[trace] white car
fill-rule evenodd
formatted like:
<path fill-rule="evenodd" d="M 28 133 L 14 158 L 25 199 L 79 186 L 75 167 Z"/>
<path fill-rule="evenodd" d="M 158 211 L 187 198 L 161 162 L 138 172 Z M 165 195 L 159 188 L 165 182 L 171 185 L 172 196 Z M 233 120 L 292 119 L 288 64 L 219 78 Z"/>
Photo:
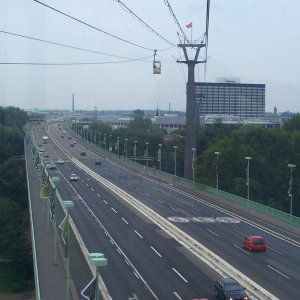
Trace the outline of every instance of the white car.
<path fill-rule="evenodd" d="M 71 180 L 69 181 L 78 181 L 79 179 L 79 177 L 75 174 L 73 173 L 71 174 L 69 179 Z"/>
<path fill-rule="evenodd" d="M 58 159 L 57 162 L 57 164 L 64 164 L 66 162 L 62 159 Z"/>

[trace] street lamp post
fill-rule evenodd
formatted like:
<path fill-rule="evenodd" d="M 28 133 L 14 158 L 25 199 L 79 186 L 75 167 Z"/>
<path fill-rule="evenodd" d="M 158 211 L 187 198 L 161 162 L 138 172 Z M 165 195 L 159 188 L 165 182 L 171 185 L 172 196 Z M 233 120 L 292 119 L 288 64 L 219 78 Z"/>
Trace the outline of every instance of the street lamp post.
<path fill-rule="evenodd" d="M 97 132 L 95 129 L 94 134 L 94 143 L 96 146 L 97 142 Z"/>
<path fill-rule="evenodd" d="M 295 164 L 288 164 L 288 166 L 290 169 L 291 173 L 290 186 L 288 192 L 289 197 L 290 195 L 290 224 L 292 221 L 292 212 L 293 204 L 292 206 L 293 192 L 292 188 L 293 180 L 293 168 L 297 167 L 296 166 Z"/>
<path fill-rule="evenodd" d="M 108 135 L 110 136 L 109 145 L 109 151 L 112 151 L 112 146 L 111 142 L 112 134 Z"/>
<path fill-rule="evenodd" d="M 52 219 L 53 225 L 54 240 L 53 245 L 53 259 L 55 266 L 57 263 L 57 238 L 56 221 L 56 207 L 55 198 L 53 198 L 53 203 L 51 206 L 51 211 L 53 215 L 53 221 Z M 54 189 L 53 193 L 55 197 L 56 187 L 55 183 L 56 184 L 61 181 L 59 177 L 52 177 L 52 180 L 54 184 L 53 190 Z"/>
<path fill-rule="evenodd" d="M 106 138 L 107 134 L 105 132 L 104 136 L 104 140 L 105 142 L 104 141 L 105 151 L 106 149 Z"/>
<path fill-rule="evenodd" d="M 162 157 L 161 150 L 162 144 L 158 144 L 159 148 L 159 156 L 158 154 L 159 162 L 159 168 L 161 172 L 161 165 Z"/>
<path fill-rule="evenodd" d="M 69 300 L 70 298 L 70 267 L 69 248 L 70 237 L 69 222 L 69 210 L 74 207 L 74 202 L 71 200 L 62 201 L 64 202 L 64 205 L 67 211 L 67 217 L 66 221 L 67 223 L 66 242 L 66 252 L 65 250 L 66 266 L 67 271 L 66 274 L 66 299 Z"/>
<path fill-rule="evenodd" d="M 220 154 L 220 152 L 215 152 L 216 158 L 216 188 L 218 191 L 219 187 L 219 181 L 218 166 L 218 158 Z"/>
<path fill-rule="evenodd" d="M 252 158 L 253 157 L 249 157 L 247 156 L 244 158 L 248 161 L 247 164 L 247 179 L 246 183 L 247 187 L 247 208 L 249 212 L 249 204 L 250 202 L 249 203 L 250 199 L 249 195 L 250 193 L 250 183 L 249 179 L 250 167 L 250 163 L 249 163 Z"/>
<path fill-rule="evenodd" d="M 117 140 L 117 147 L 118 153 L 118 157 L 120 157 L 120 146 L 119 141 L 120 143 L 120 138 L 118 135 Z"/>
<path fill-rule="evenodd" d="M 146 170 L 148 173 L 148 156 L 149 146 L 149 142 L 146 142 Z"/>
<path fill-rule="evenodd" d="M 195 183 L 195 174 L 196 160 L 197 160 L 196 157 L 196 148 L 192 148 L 193 157 L 192 158 L 192 173 L 193 187 L 194 189 Z"/>
<path fill-rule="evenodd" d="M 99 147 L 101 147 L 101 132 L 98 133 L 99 137 Z"/>
<path fill-rule="evenodd" d="M 127 143 L 128 139 L 126 137 L 124 146 L 125 156 L 127 160 Z"/>
<path fill-rule="evenodd" d="M 107 258 L 104 257 L 104 254 L 100 253 L 89 253 L 88 255 L 88 259 L 91 263 L 96 269 L 96 273 L 95 292 L 95 300 L 99 300 L 100 299 L 99 284 L 99 273 L 100 267 L 108 265 L 107 264 Z"/>
<path fill-rule="evenodd" d="M 134 153 L 135 163 L 136 161 L 136 146 L 137 142 L 135 139 L 134 144 Z"/>
<path fill-rule="evenodd" d="M 177 150 L 178 146 L 175 145 L 173 146 L 174 150 L 174 175 L 176 178 L 177 174 Z"/>

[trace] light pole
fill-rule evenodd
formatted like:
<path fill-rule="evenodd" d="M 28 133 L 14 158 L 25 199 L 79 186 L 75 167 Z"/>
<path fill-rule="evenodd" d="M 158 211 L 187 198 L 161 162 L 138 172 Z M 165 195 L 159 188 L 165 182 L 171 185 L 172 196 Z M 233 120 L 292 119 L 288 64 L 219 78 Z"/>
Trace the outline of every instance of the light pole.
<path fill-rule="evenodd" d="M 128 139 L 126 137 L 124 146 L 125 156 L 127 160 L 127 143 Z"/>
<path fill-rule="evenodd" d="M 146 142 L 146 167 L 147 167 L 146 171 L 148 172 L 148 154 L 149 148 L 148 150 L 149 146 L 149 142 Z"/>
<path fill-rule="evenodd" d="M 216 188 L 218 191 L 219 185 L 219 181 L 218 166 L 218 158 L 220 154 L 220 152 L 214 152 L 216 156 Z"/>
<path fill-rule="evenodd" d="M 247 164 L 247 179 L 246 183 L 247 187 L 247 208 L 249 212 L 249 200 L 250 186 L 249 177 L 250 169 L 250 165 L 249 163 L 252 158 L 253 157 L 249 157 L 247 156 L 244 158 L 248 161 Z"/>
<path fill-rule="evenodd" d="M 56 207 L 55 198 L 54 196 L 53 201 L 53 203 L 51 203 L 51 213 L 53 217 L 53 228 L 54 236 L 53 253 L 54 253 L 53 256 L 54 263 L 56 266 L 57 262 L 57 237 L 56 220 Z M 56 188 L 56 186 L 55 184 L 60 182 L 60 178 L 58 177 L 52 177 L 52 180 L 54 184 L 53 191 L 53 195 L 55 196 Z"/>
<path fill-rule="evenodd" d="M 297 167 L 296 166 L 295 164 L 288 164 L 288 166 L 290 169 L 291 173 L 290 186 L 288 192 L 289 197 L 290 195 L 290 224 L 292 221 L 292 204 L 293 192 L 292 188 L 293 180 L 293 168 Z"/>
<path fill-rule="evenodd" d="M 118 157 L 120 157 L 120 150 L 119 152 L 120 148 L 120 144 L 119 146 L 120 138 L 118 135 L 117 140 L 117 147 L 118 153 Z"/>
<path fill-rule="evenodd" d="M 94 143 L 96 146 L 97 142 L 97 132 L 95 129 L 94 134 Z"/>
<path fill-rule="evenodd" d="M 65 251 L 66 265 L 66 270 L 67 268 L 66 277 L 66 299 L 69 300 L 70 298 L 70 268 L 69 249 L 70 236 L 69 223 L 69 210 L 72 208 L 74 208 L 74 202 L 71 200 L 62 201 L 64 202 L 64 205 L 67 211 L 66 222 L 67 229 L 66 236 L 66 241 L 65 239 L 66 245 Z"/>
<path fill-rule="evenodd" d="M 174 175 L 176 178 L 177 174 L 177 150 L 178 146 L 175 145 L 173 146 L 174 150 Z"/>
<path fill-rule="evenodd" d="M 110 134 L 109 147 L 109 151 L 112 151 L 112 146 L 111 142 L 112 134 Z"/>
<path fill-rule="evenodd" d="M 159 168 L 161 172 L 161 159 L 162 161 L 161 154 L 161 150 L 162 144 L 158 144 L 159 147 L 158 154 Z"/>
<path fill-rule="evenodd" d="M 99 145 L 101 148 L 101 132 L 98 133 L 99 137 Z"/>
<path fill-rule="evenodd" d="M 95 292 L 95 300 L 99 300 L 100 299 L 99 294 L 99 271 L 100 267 L 108 265 L 107 264 L 107 258 L 104 257 L 104 254 L 100 253 L 89 253 L 88 255 L 88 259 L 91 263 L 96 269 L 96 273 Z"/>
<path fill-rule="evenodd" d="M 197 162 L 196 155 L 196 148 L 192 148 L 192 154 L 193 152 L 192 161 L 192 173 L 193 187 L 194 189 L 195 183 L 195 174 L 196 160 Z"/>
<path fill-rule="evenodd" d="M 106 138 L 107 134 L 105 132 L 104 137 L 104 141 L 105 151 L 106 149 Z"/>
<path fill-rule="evenodd" d="M 135 163 L 136 161 L 136 145 L 137 141 L 135 139 L 134 144 L 134 151 Z"/>

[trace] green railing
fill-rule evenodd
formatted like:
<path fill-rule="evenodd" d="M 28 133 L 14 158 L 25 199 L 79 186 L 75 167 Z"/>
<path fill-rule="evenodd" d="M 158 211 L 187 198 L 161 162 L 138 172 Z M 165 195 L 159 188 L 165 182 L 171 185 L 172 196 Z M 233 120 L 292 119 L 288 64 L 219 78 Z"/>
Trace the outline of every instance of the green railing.
<path fill-rule="evenodd" d="M 230 201 L 238 203 L 252 210 L 257 211 L 274 218 L 290 224 L 294 226 L 300 227 L 300 218 L 296 216 L 292 216 L 289 214 L 273 208 L 267 206 L 244 198 L 209 186 L 204 185 L 200 183 L 190 180 L 177 176 L 176 177 L 172 174 L 161 171 L 156 169 L 155 172 L 156 176 L 169 181 L 176 182 L 195 189 L 196 190 L 200 190 L 208 192 L 226 199 Z M 127 159 L 123 156 L 119 157 L 116 153 L 108 151 L 101 147 L 90 142 L 88 142 L 79 135 L 74 131 L 77 137 L 89 144 L 93 148 L 96 150 L 100 150 L 108 156 L 114 158 L 118 158 L 128 163 L 145 172 L 154 174 L 154 169 L 138 163 L 129 159 Z"/>

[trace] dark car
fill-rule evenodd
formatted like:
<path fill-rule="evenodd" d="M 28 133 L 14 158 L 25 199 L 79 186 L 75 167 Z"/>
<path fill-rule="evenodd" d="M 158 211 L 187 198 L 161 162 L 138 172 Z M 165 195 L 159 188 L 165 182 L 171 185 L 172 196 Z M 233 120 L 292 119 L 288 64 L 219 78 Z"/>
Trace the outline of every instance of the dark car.
<path fill-rule="evenodd" d="M 215 294 L 218 299 L 231 300 L 248 300 L 249 298 L 246 293 L 245 290 L 238 282 L 231 278 L 219 278 L 215 283 L 214 287 L 215 291 Z"/>
<path fill-rule="evenodd" d="M 80 156 L 81 155 L 82 156 L 86 156 L 86 152 L 81 152 Z"/>
<path fill-rule="evenodd" d="M 101 165 L 101 160 L 96 160 L 95 163 L 95 165 Z"/>

